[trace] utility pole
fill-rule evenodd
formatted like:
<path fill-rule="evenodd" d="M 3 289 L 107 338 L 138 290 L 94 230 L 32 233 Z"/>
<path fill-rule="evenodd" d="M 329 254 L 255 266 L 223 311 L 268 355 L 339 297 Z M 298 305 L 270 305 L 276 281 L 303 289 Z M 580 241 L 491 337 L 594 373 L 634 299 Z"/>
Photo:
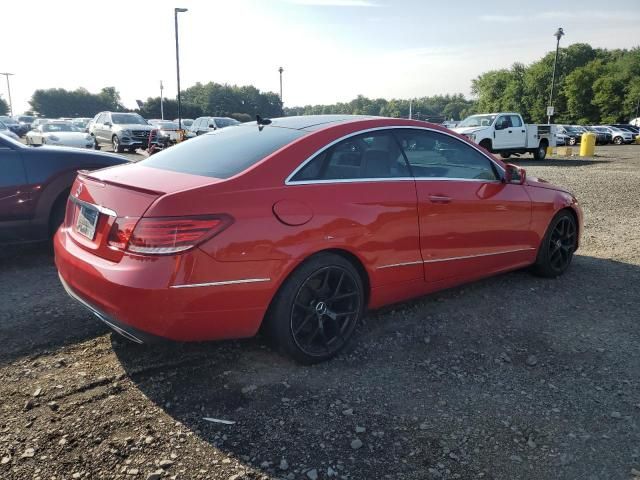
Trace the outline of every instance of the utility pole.
<path fill-rule="evenodd" d="M 176 56 L 177 87 L 178 116 L 178 122 L 179 130 L 182 130 L 181 115 L 181 98 L 180 77 L 179 54 L 178 24 L 178 13 L 183 13 L 189 10 L 185 8 L 179 8 L 175 7 L 174 10 L 175 32 Z"/>
<path fill-rule="evenodd" d="M 280 78 L 280 96 L 281 104 L 283 104 L 283 98 L 282 79 L 282 74 L 284 70 L 283 67 L 279 67 L 278 72 L 279 70 Z"/>
<path fill-rule="evenodd" d="M 410 99 L 409 108 L 409 117 L 407 118 L 412 119 L 412 99 Z"/>
<path fill-rule="evenodd" d="M 555 114 L 553 104 L 553 98 L 555 83 L 556 71 L 558 59 L 559 49 L 559 44 L 560 40 L 564 34 L 563 28 L 559 27 L 554 35 L 557 39 L 557 44 L 554 63 L 551 88 L 548 106 L 547 109 L 548 123 L 551 124 L 551 117 Z"/>
<path fill-rule="evenodd" d="M 13 116 L 12 102 L 11 95 L 9 77 L 14 75 L 13 73 L 9 73 L 5 72 L 6 73 L 0 73 L 0 75 L 4 75 L 6 78 L 8 94 L 9 104 L 9 112 L 10 116 Z"/>
<path fill-rule="evenodd" d="M 163 84 L 161 79 L 160 84 L 160 105 L 161 115 L 161 119 L 164 120 L 163 101 Z"/>

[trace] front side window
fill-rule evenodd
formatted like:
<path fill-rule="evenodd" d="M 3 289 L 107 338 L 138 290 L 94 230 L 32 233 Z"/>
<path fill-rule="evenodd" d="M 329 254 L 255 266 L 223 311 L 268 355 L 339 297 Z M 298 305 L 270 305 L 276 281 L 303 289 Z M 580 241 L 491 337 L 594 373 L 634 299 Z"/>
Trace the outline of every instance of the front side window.
<path fill-rule="evenodd" d="M 417 178 L 438 178 L 484 180 L 494 181 L 499 178 L 491 161 L 471 146 L 454 137 L 433 131 L 405 129 L 397 129 L 395 133 L 405 153 L 413 174 Z"/>
<path fill-rule="evenodd" d="M 375 131 L 354 136 L 344 140 L 317 155 L 297 172 L 290 181 L 301 181 L 344 180 L 409 177 L 410 173 L 406 163 L 397 143 L 390 131 Z"/>
<path fill-rule="evenodd" d="M 513 127 L 521 127 L 522 125 L 522 123 L 520 117 L 516 115 L 510 115 L 511 125 Z"/>
<path fill-rule="evenodd" d="M 505 115 L 498 118 L 496 122 L 495 129 L 498 130 L 502 130 L 511 127 L 511 124 L 510 117 Z"/>

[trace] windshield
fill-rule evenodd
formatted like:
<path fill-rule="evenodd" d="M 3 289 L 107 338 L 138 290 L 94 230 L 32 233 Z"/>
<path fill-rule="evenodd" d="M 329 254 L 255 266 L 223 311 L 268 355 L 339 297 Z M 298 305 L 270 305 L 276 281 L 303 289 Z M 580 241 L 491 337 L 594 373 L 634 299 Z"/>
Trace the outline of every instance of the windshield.
<path fill-rule="evenodd" d="M 260 131 L 254 122 L 231 129 L 220 129 L 179 144 L 156 154 L 138 163 L 144 166 L 158 168 L 183 173 L 225 179 L 240 173 L 277 150 L 308 133 L 302 131 L 268 126 Z"/>
<path fill-rule="evenodd" d="M 177 130 L 178 128 L 178 124 L 173 122 L 164 121 L 154 122 L 156 126 L 162 129 L 171 130 Z"/>
<path fill-rule="evenodd" d="M 47 123 L 42 126 L 42 132 L 69 132 L 76 131 L 71 124 L 65 123 Z"/>
<path fill-rule="evenodd" d="M 492 125 L 495 119 L 496 119 L 496 115 L 473 115 L 468 117 L 461 122 L 457 124 L 457 128 L 471 127 L 488 126 Z"/>
<path fill-rule="evenodd" d="M 13 124 L 17 124 L 18 122 L 12 118 L 7 116 L 2 116 L 1 118 L 0 116 L 0 121 L 1 121 L 7 125 Z"/>
<path fill-rule="evenodd" d="M 131 124 L 148 125 L 148 122 L 144 118 L 137 114 L 119 113 L 112 113 L 111 116 L 114 124 Z"/>
<path fill-rule="evenodd" d="M 236 120 L 228 118 L 216 118 L 215 120 L 215 124 L 216 124 L 218 128 L 222 128 L 234 125 L 239 125 L 237 124 L 241 123 Z"/>

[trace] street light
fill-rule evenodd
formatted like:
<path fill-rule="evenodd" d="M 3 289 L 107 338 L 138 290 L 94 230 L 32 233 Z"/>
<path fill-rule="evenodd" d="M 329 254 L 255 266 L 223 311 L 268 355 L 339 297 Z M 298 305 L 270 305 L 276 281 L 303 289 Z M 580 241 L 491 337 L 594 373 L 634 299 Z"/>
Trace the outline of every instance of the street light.
<path fill-rule="evenodd" d="M 553 96 L 554 92 L 556 71 L 558 58 L 559 48 L 559 44 L 560 40 L 564 34 L 563 28 L 559 27 L 554 35 L 557 39 L 557 44 L 555 57 L 553 71 L 551 88 L 548 107 L 547 108 L 548 123 L 551 124 L 551 118 L 554 114 L 553 101 Z"/>
<path fill-rule="evenodd" d="M 282 74 L 284 70 L 283 67 L 279 67 L 278 72 L 279 70 L 280 78 L 280 96 L 281 104 L 283 104 L 282 87 Z"/>
<path fill-rule="evenodd" d="M 176 59 L 177 81 L 177 91 L 178 113 L 178 120 L 179 130 L 182 130 L 181 119 L 181 96 L 180 79 L 179 56 L 179 51 L 178 28 L 178 13 L 183 13 L 189 10 L 185 8 L 174 8 L 175 33 L 176 53 Z"/>
<path fill-rule="evenodd" d="M 9 104 L 9 110 L 10 116 L 13 116 L 12 103 L 10 87 L 9 76 L 15 75 L 12 73 L 8 73 L 4 72 L 6 73 L 0 73 L 0 75 L 4 75 L 6 78 L 8 94 Z"/>
<path fill-rule="evenodd" d="M 163 101 L 163 89 L 164 89 L 162 80 L 160 80 L 160 105 L 161 115 L 161 119 L 164 120 Z"/>

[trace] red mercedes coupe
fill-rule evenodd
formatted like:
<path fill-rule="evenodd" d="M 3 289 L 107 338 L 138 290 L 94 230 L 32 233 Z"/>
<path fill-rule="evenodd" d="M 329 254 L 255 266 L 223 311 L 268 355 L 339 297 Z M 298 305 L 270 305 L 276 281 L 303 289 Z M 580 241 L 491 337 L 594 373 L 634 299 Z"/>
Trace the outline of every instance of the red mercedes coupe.
<path fill-rule="evenodd" d="M 365 311 L 488 276 L 529 266 L 541 276 L 556 277 L 569 267 L 582 230 L 582 212 L 573 194 L 540 179 L 528 178 L 522 168 L 502 162 L 463 137 L 436 125 L 412 120 L 350 116 L 301 116 L 259 121 L 212 132 L 166 150 L 136 164 L 79 174 L 72 188 L 64 221 L 55 238 L 56 265 L 67 292 L 113 329 L 138 344 L 162 338 L 180 341 L 197 341 L 250 337 L 262 327 L 282 350 L 305 364 L 331 358 L 347 344 Z"/>

